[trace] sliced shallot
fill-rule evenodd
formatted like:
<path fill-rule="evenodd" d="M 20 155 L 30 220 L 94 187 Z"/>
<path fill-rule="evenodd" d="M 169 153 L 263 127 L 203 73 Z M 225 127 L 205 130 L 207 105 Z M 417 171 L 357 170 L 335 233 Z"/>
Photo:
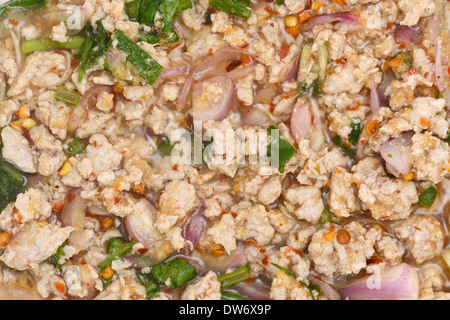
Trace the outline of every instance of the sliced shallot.
<path fill-rule="evenodd" d="M 357 17 L 350 11 L 345 12 L 341 12 L 328 14 L 318 15 L 313 17 L 302 25 L 302 31 L 308 31 L 312 29 L 316 26 L 322 25 L 327 23 L 342 22 L 352 25 L 356 25 L 358 21 Z"/>
<path fill-rule="evenodd" d="M 300 60 L 301 59 L 297 58 L 288 63 L 285 67 L 280 73 L 279 78 L 279 82 L 283 83 L 285 82 L 289 82 L 297 80 L 299 69 Z"/>
<path fill-rule="evenodd" d="M 219 75 L 195 84 L 192 93 L 193 117 L 194 121 L 201 121 L 205 122 L 211 120 L 220 121 L 227 117 L 233 102 L 235 85 L 230 77 L 223 75 Z"/>
<path fill-rule="evenodd" d="M 305 99 L 301 98 L 297 100 L 292 111 L 290 121 L 290 129 L 293 136 L 295 140 L 303 139 L 307 137 L 311 129 L 312 125 L 312 118 L 310 108 L 310 103 Z"/>
<path fill-rule="evenodd" d="M 399 44 L 403 43 L 408 44 L 412 44 L 416 41 L 418 33 L 418 28 L 414 28 L 409 26 L 400 25 L 396 25 L 394 31 L 394 38 L 395 42 Z"/>
<path fill-rule="evenodd" d="M 241 294 L 253 300 L 270 300 L 270 289 L 271 288 L 266 285 L 258 283 L 252 282 L 240 282 L 233 286 L 233 288 Z"/>
<path fill-rule="evenodd" d="M 201 205 L 195 209 L 195 210 L 190 216 L 185 226 L 184 231 L 184 238 L 190 241 L 194 244 L 198 243 L 200 239 L 206 228 L 206 218 L 203 214 L 205 208 Z"/>
<path fill-rule="evenodd" d="M 400 174 L 405 175 L 409 173 L 411 169 L 412 164 L 410 158 L 411 153 L 412 137 L 412 132 L 406 132 L 399 137 L 390 140 L 381 145 L 380 150 L 380 154 L 385 161 L 387 165 L 391 172 L 397 175 Z"/>
<path fill-rule="evenodd" d="M 150 249 L 156 246 L 160 237 L 160 233 L 155 229 L 154 225 L 154 221 L 157 210 L 150 202 L 144 199 L 140 199 L 140 205 L 146 206 L 144 210 L 136 210 L 125 218 L 125 222 L 127 230 L 129 234 L 132 238 L 138 242 L 142 243 L 145 247 Z"/>
<path fill-rule="evenodd" d="M 417 300 L 419 291 L 419 277 L 417 271 L 411 266 L 406 263 L 401 263 L 397 265 L 384 270 L 381 274 L 375 274 L 361 278 L 351 282 L 338 290 L 342 299 L 357 300 Z"/>
<path fill-rule="evenodd" d="M 440 36 L 438 36 L 436 40 L 435 51 L 435 62 L 434 67 L 435 79 L 435 83 L 439 90 L 443 92 L 445 85 L 445 80 L 443 72 L 442 63 L 442 40 Z"/>

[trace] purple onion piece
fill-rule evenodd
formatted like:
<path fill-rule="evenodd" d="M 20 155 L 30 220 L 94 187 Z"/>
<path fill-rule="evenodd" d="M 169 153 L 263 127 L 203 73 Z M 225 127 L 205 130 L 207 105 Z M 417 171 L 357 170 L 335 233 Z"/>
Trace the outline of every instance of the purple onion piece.
<path fill-rule="evenodd" d="M 416 41 L 418 33 L 418 28 L 414 28 L 409 26 L 400 25 L 396 25 L 394 31 L 394 38 L 395 42 L 399 44 L 403 43 L 408 44 L 412 44 Z"/>
<path fill-rule="evenodd" d="M 390 140 L 381 145 L 380 150 L 380 154 L 385 161 L 389 168 L 394 174 L 398 175 L 400 174 L 405 175 L 409 173 L 411 169 L 412 164 L 410 159 L 412 142 L 412 132 L 406 132 L 399 137 Z"/>
<path fill-rule="evenodd" d="M 380 274 L 375 274 L 361 278 L 351 282 L 338 290 L 342 299 L 357 300 L 417 300 L 419 292 L 419 277 L 417 271 L 411 266 L 405 263 L 401 263 L 386 270 Z"/>
<path fill-rule="evenodd" d="M 288 63 L 284 69 L 280 72 L 279 78 L 279 82 L 283 83 L 286 82 L 296 81 L 297 80 L 299 67 L 300 60 L 301 59 L 297 58 Z"/>
<path fill-rule="evenodd" d="M 85 212 L 87 205 L 87 200 L 83 199 L 80 194 L 82 189 L 78 188 L 77 189 L 73 189 L 69 192 L 62 210 L 60 216 L 61 223 L 63 227 L 70 226 L 74 227 L 78 225 L 78 226 L 83 227 L 85 223 Z"/>
<path fill-rule="evenodd" d="M 290 121 L 290 129 L 293 136 L 295 140 L 303 139 L 307 137 L 311 129 L 312 125 L 312 118 L 310 109 L 310 105 L 308 101 L 304 99 L 298 99 L 292 111 Z"/>
<path fill-rule="evenodd" d="M 375 85 L 372 85 L 370 92 L 370 103 L 371 111 L 374 113 L 378 111 L 380 109 L 381 105 L 379 94 L 379 93 Z"/>
<path fill-rule="evenodd" d="M 261 284 L 253 282 L 240 282 L 233 286 L 233 288 L 241 294 L 251 299 L 252 300 L 270 300 L 270 289 L 268 286 Z"/>
<path fill-rule="evenodd" d="M 266 124 L 267 124 L 270 119 L 269 117 L 260 110 L 256 108 L 252 107 L 248 108 L 243 108 L 243 110 L 241 110 L 241 124 L 245 125 L 258 126 L 262 126 Z"/>
<path fill-rule="evenodd" d="M 194 120 L 205 122 L 209 120 L 220 121 L 227 117 L 232 105 L 234 98 L 234 93 L 235 85 L 233 81 L 230 77 L 223 75 L 219 75 L 194 84 L 192 95 L 193 115 Z M 198 101 L 198 97 L 202 94 L 203 89 L 203 85 L 206 81 L 215 83 L 221 86 L 222 90 L 222 94 L 213 101 Z"/>
<path fill-rule="evenodd" d="M 442 63 L 442 41 L 441 37 L 438 36 L 436 40 L 435 51 L 435 60 L 434 67 L 435 79 L 435 83 L 439 90 L 443 92 L 445 85 L 445 80 L 443 72 Z"/>
<path fill-rule="evenodd" d="M 352 25 L 356 25 L 358 21 L 357 17 L 350 11 L 345 12 L 341 12 L 329 14 L 320 15 L 312 17 L 311 19 L 305 22 L 302 26 L 302 31 L 308 31 L 312 29 L 316 26 L 322 25 L 327 23 L 342 22 Z"/>
<path fill-rule="evenodd" d="M 198 243 L 198 242 L 206 229 L 206 219 L 203 213 L 205 209 L 203 205 L 201 205 L 195 209 L 195 210 L 190 216 L 185 226 L 184 231 L 184 238 L 188 240 L 194 244 Z"/>

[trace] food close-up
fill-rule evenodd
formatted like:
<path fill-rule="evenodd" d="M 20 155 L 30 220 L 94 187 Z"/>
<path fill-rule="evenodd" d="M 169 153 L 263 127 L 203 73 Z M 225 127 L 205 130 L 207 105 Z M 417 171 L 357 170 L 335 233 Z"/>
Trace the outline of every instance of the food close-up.
<path fill-rule="evenodd" d="M 450 300 L 450 249 L 448 237 L 450 215 L 450 1 L 443 0 L 0 0 L 0 300 Z"/>

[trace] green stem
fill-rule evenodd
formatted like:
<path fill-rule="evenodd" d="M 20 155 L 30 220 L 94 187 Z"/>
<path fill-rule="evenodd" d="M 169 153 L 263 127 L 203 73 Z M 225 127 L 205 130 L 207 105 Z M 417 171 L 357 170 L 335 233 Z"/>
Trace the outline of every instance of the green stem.
<path fill-rule="evenodd" d="M 250 270 L 248 266 L 249 265 L 245 265 L 233 271 L 234 272 L 224 274 L 218 277 L 219 282 L 221 282 L 222 286 L 222 288 L 226 288 L 231 286 L 239 282 L 246 280 L 251 277 L 250 276 Z"/>
<path fill-rule="evenodd" d="M 54 98 L 59 101 L 65 102 L 72 105 L 77 105 L 79 101 L 80 97 L 80 94 L 73 92 L 61 87 L 56 87 L 54 91 L 55 91 L 55 93 Z"/>
<path fill-rule="evenodd" d="M 42 51 L 58 49 L 64 50 L 67 49 L 71 49 L 82 48 L 84 41 L 84 36 L 76 36 L 68 39 L 66 42 L 60 43 L 47 38 L 45 39 L 37 39 L 27 40 L 22 42 L 22 54 L 28 54 L 37 51 Z"/>

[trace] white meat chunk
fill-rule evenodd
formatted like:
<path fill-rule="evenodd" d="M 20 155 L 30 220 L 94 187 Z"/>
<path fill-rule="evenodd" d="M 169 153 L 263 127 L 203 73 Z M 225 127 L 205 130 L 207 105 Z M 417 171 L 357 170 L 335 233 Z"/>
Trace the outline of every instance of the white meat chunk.
<path fill-rule="evenodd" d="M 25 66 L 11 86 L 8 92 L 8 96 L 16 96 L 21 94 L 31 85 L 39 87 L 52 87 L 61 84 L 64 78 L 68 65 L 65 56 L 54 51 L 42 51 L 30 54 L 27 58 Z"/>
<path fill-rule="evenodd" d="M 66 157 L 63 150 L 61 141 L 57 140 L 44 125 L 40 125 L 32 128 L 29 132 L 30 136 L 33 140 L 39 152 L 38 163 L 38 170 L 41 175 L 45 176 L 49 176 L 56 173 L 62 165 L 66 159 Z"/>
<path fill-rule="evenodd" d="M 295 216 L 299 219 L 302 219 L 314 224 L 318 222 L 320 218 L 325 207 L 321 194 L 321 190 L 318 188 L 310 186 L 297 186 L 299 187 L 290 188 L 284 191 L 283 196 L 284 200 L 283 203 L 287 211 Z"/>
<path fill-rule="evenodd" d="M 27 173 L 36 173 L 38 168 L 36 151 L 32 150 L 29 142 L 22 134 L 11 127 L 4 127 L 1 132 L 1 136 L 3 144 L 2 153 L 2 157 L 13 164 L 19 169 Z"/>
<path fill-rule="evenodd" d="M 72 227 L 65 227 L 63 228 L 57 225 L 44 222 L 33 222 L 35 221 L 24 224 L 12 236 L 10 241 L 6 247 L 4 253 L 0 258 L 4 262 L 10 267 L 19 270 L 25 270 L 29 268 L 36 269 L 39 263 L 45 260 L 55 253 L 60 245 L 66 240 L 73 229 Z"/>
<path fill-rule="evenodd" d="M 343 226 L 328 223 L 320 230 L 313 235 L 310 245 L 308 247 L 309 254 L 314 264 L 316 271 L 325 275 L 330 276 L 356 274 L 362 269 L 366 267 L 366 260 L 375 254 L 374 244 L 381 238 L 381 231 L 377 228 L 373 227 L 367 229 L 357 222 L 351 222 L 350 224 Z"/>
<path fill-rule="evenodd" d="M 95 300 L 146 300 L 146 291 L 145 287 L 140 284 L 132 278 L 126 278 L 120 277 L 112 282 L 107 288 L 95 297 Z"/>
<path fill-rule="evenodd" d="M 415 174 L 416 178 L 420 180 L 428 180 L 438 184 L 449 172 L 450 166 L 450 148 L 448 144 L 440 139 L 435 137 L 430 132 L 426 132 L 423 134 L 415 134 L 412 138 L 413 143 L 412 146 L 412 150 L 410 158 L 412 162 L 413 166 L 412 170 Z"/>
<path fill-rule="evenodd" d="M 160 211 L 157 216 L 155 224 L 158 230 L 163 233 L 169 232 L 170 228 L 179 222 L 184 220 L 189 212 L 197 205 L 199 201 L 197 197 L 195 188 L 189 183 L 185 181 L 171 181 L 166 186 L 164 191 L 160 197 L 159 202 L 159 207 Z"/>
<path fill-rule="evenodd" d="M 399 222 L 395 225 L 393 230 L 398 239 L 403 243 L 416 263 L 420 264 L 439 255 L 444 245 L 444 233 L 442 225 L 435 217 L 428 215 L 414 215 L 407 220 Z"/>
<path fill-rule="evenodd" d="M 391 220 L 408 218 L 412 210 L 411 206 L 418 201 L 418 196 L 415 183 L 407 180 L 388 177 L 383 167 L 382 161 L 378 158 L 372 157 L 367 157 L 352 168 L 353 173 L 353 181 L 358 187 L 358 195 L 364 209 L 369 209 L 375 219 L 385 220 L 386 219 Z"/>
<path fill-rule="evenodd" d="M 236 238 L 240 240 L 254 239 L 260 245 L 264 245 L 270 242 L 274 235 L 275 231 L 270 222 L 268 213 L 263 205 L 257 204 L 253 204 L 249 201 L 242 201 L 231 208 L 231 212 L 236 213 L 235 224 Z"/>
<path fill-rule="evenodd" d="M 405 15 L 404 19 L 400 23 L 400 24 L 409 26 L 413 26 L 417 24 L 422 17 L 428 17 L 432 15 L 436 12 L 437 8 L 435 2 L 432 0 L 400 0 L 398 4 L 399 8 Z"/>
<path fill-rule="evenodd" d="M 209 271 L 205 276 L 199 278 L 192 283 L 187 286 L 181 297 L 182 300 L 221 300 L 221 284 L 218 280 L 217 274 L 213 271 Z"/>
<path fill-rule="evenodd" d="M 355 193 L 353 187 L 353 183 L 352 174 L 348 172 L 348 171 L 341 167 L 338 167 L 333 171 L 330 183 L 329 203 L 331 211 L 339 217 L 348 217 L 351 212 L 355 211 L 357 207 L 356 204 L 357 196 L 356 198 Z"/>
<path fill-rule="evenodd" d="M 377 252 L 383 260 L 387 261 L 389 264 L 394 265 L 400 263 L 405 252 L 405 248 L 399 241 L 394 238 L 390 236 L 385 235 L 376 243 L 375 247 Z"/>
<path fill-rule="evenodd" d="M 309 292 L 309 290 L 302 285 L 303 284 L 280 270 L 277 274 L 276 278 L 272 281 L 270 295 L 271 300 L 311 300 L 313 299 Z"/>

